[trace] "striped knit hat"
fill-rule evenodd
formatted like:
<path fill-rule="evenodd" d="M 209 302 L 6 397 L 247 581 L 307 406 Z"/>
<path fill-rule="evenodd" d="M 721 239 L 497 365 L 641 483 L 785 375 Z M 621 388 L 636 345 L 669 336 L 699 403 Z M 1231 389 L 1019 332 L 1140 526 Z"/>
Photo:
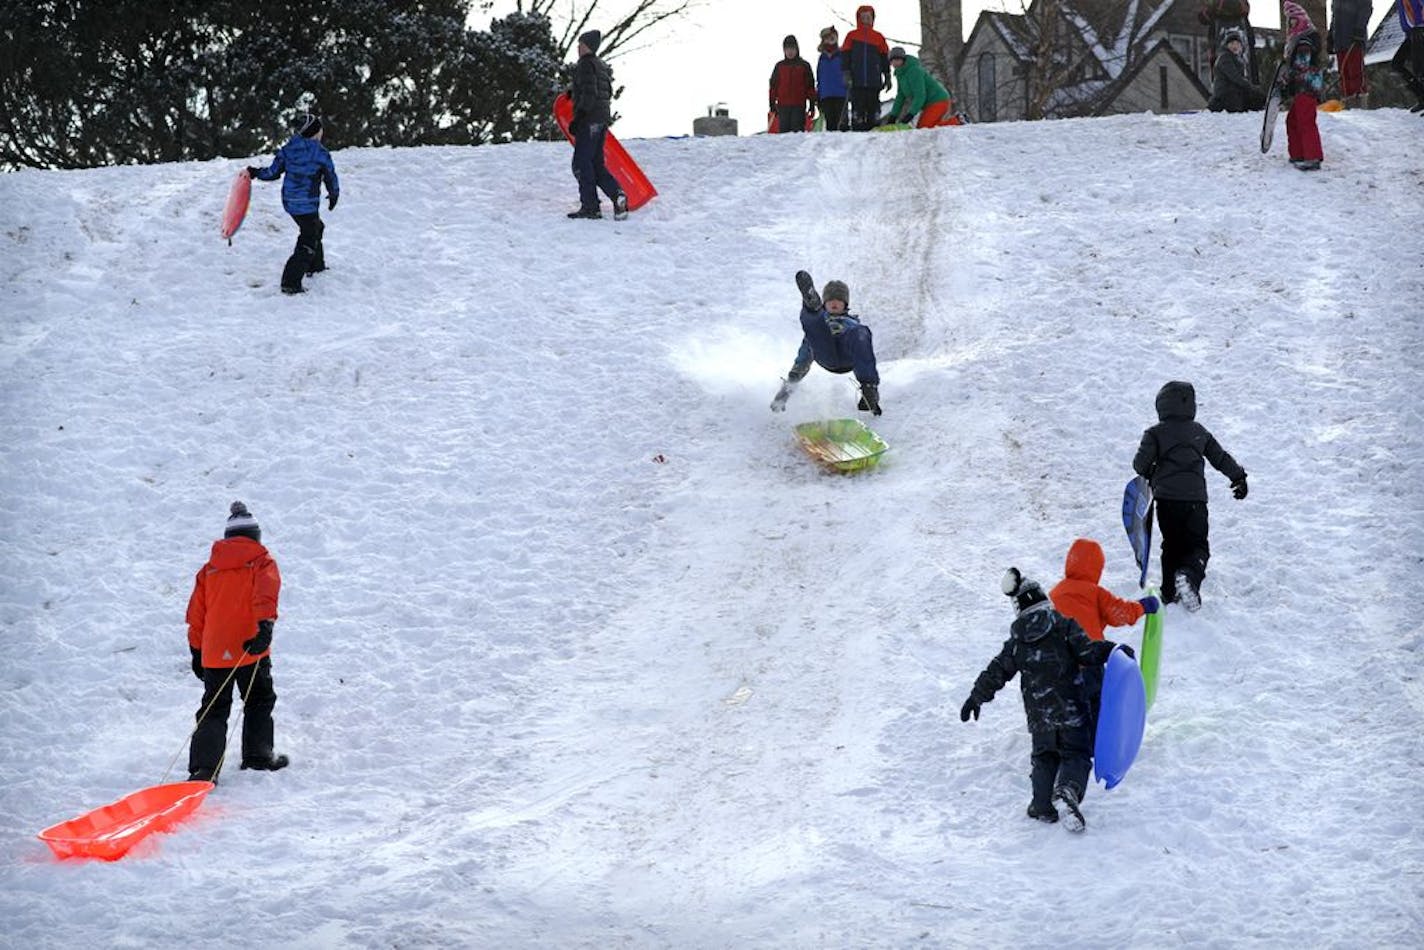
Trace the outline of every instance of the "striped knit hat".
<path fill-rule="evenodd" d="M 1283 9 L 1287 24 L 1287 43 L 1294 40 L 1302 34 L 1316 29 L 1306 10 L 1293 0 L 1284 0 Z"/>
<path fill-rule="evenodd" d="M 230 514 L 226 522 L 224 538 L 230 538 L 236 536 L 243 536 L 261 542 L 261 530 L 257 521 L 242 501 L 234 501 L 230 507 Z"/>
<path fill-rule="evenodd" d="M 302 116 L 298 121 L 298 134 L 305 138 L 311 138 L 317 135 L 322 129 L 322 123 L 320 117 L 314 113 L 309 113 Z"/>

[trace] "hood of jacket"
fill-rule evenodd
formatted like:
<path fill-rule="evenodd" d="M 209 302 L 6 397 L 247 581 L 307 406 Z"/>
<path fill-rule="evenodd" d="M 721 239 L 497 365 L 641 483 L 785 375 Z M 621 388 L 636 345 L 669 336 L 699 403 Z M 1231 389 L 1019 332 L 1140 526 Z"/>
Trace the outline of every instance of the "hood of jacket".
<path fill-rule="evenodd" d="M 1099 543 L 1090 539 L 1079 538 L 1072 543 L 1065 559 L 1065 578 L 1073 580 L 1086 581 L 1096 585 L 1100 582 L 1105 562 L 1104 553 Z"/>
<path fill-rule="evenodd" d="M 1014 636 L 1024 643 L 1032 643 L 1041 639 L 1052 630 L 1055 615 L 1050 602 L 1046 601 L 1034 604 L 1022 611 L 1012 623 L 1011 630 Z"/>
<path fill-rule="evenodd" d="M 1159 421 L 1178 420 L 1194 420 L 1196 411 L 1195 394 L 1191 383 L 1179 381 L 1171 381 L 1164 385 L 1156 396 L 1155 405 Z"/>
<path fill-rule="evenodd" d="M 268 555 L 268 551 L 261 543 L 243 536 L 235 536 L 213 542 L 209 562 L 212 568 L 218 570 L 229 570 L 243 567 L 258 559 Z"/>
<path fill-rule="evenodd" d="M 861 19 L 861 13 L 869 12 L 871 19 L 870 27 L 873 28 L 875 19 L 875 10 L 873 5 L 865 4 L 857 7 L 853 29 L 857 30 L 862 28 Z"/>

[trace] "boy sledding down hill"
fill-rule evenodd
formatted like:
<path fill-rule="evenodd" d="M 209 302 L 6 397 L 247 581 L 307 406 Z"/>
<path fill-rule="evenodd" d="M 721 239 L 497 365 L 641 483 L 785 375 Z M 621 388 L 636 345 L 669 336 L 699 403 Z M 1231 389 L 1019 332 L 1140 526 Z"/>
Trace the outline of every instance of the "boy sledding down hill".
<path fill-rule="evenodd" d="M 853 373 L 860 385 L 861 396 L 857 409 L 882 415 L 878 390 L 879 378 L 870 329 L 848 311 L 849 289 L 843 281 L 829 280 L 824 289 L 824 300 L 816 291 L 811 276 L 806 271 L 797 271 L 796 282 L 804 303 L 799 316 L 804 336 L 793 365 L 769 407 L 775 412 L 784 411 L 787 401 L 799 382 L 809 371 L 813 361 L 834 374 Z"/>

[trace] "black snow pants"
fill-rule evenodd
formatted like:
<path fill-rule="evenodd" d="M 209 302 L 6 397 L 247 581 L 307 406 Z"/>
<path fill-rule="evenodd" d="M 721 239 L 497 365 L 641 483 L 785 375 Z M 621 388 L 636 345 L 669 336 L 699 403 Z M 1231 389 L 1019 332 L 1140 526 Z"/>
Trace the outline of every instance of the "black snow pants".
<path fill-rule="evenodd" d="M 829 97 L 818 100 L 824 120 L 824 131 L 845 131 L 845 117 L 847 101 L 845 97 Z"/>
<path fill-rule="evenodd" d="M 1033 798 L 1032 803 L 1036 810 L 1047 811 L 1051 806 L 1054 789 L 1067 785 L 1074 786 L 1080 800 L 1085 797 L 1091 765 L 1092 738 L 1086 725 L 1069 728 L 1032 733 L 1031 776 Z"/>
<path fill-rule="evenodd" d="M 1210 555 L 1208 510 L 1206 502 L 1157 499 L 1155 503 L 1156 519 L 1161 537 L 1162 596 L 1163 602 L 1173 602 L 1176 598 L 1174 578 L 1179 570 L 1186 574 L 1195 591 L 1201 589 Z"/>
<path fill-rule="evenodd" d="M 235 689 L 245 697 L 242 737 L 242 757 L 244 761 L 271 759 L 273 753 L 274 737 L 273 711 L 276 699 L 271 672 L 271 657 L 263 657 L 258 663 L 240 667 L 233 673 L 231 668 L 208 667 L 204 671 L 204 692 L 202 702 L 197 712 L 198 724 L 190 745 L 189 772 L 204 770 L 215 772 L 224 755 L 228 721 Z"/>
<path fill-rule="evenodd" d="M 303 276 L 325 270 L 322 236 L 324 232 L 324 225 L 316 211 L 308 214 L 292 215 L 299 228 L 299 234 L 294 249 L 285 266 L 281 280 L 282 289 L 301 290 Z"/>
<path fill-rule="evenodd" d="M 880 102 L 880 87 L 861 88 L 857 86 L 850 93 L 852 131 L 867 131 L 875 127 L 879 122 Z"/>

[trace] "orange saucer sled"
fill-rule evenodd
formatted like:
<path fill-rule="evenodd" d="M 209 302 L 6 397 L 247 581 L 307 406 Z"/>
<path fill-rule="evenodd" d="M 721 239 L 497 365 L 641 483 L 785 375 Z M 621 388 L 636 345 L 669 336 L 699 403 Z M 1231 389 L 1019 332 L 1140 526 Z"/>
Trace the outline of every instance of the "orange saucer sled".
<path fill-rule="evenodd" d="M 50 827 L 38 834 L 59 858 L 86 857 L 113 861 L 120 858 L 141 840 L 154 833 L 168 830 L 192 813 L 215 786 L 208 781 L 185 781 L 154 786 L 132 793 L 114 802 Z"/>

